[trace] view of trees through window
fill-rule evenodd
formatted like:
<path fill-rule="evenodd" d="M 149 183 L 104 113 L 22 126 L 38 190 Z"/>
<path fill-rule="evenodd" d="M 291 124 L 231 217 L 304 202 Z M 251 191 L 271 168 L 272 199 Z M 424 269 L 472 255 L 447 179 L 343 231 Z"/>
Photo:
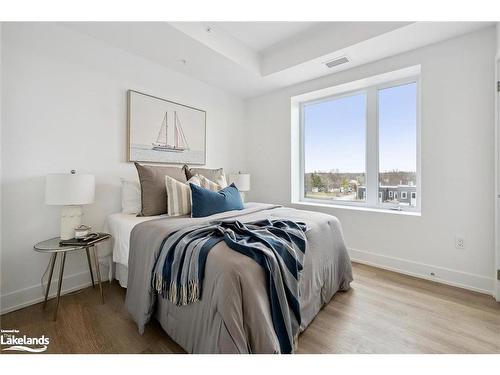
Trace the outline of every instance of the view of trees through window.
<path fill-rule="evenodd" d="M 378 203 L 387 203 L 403 206 L 416 206 L 417 198 L 416 181 L 416 133 L 417 89 L 416 82 L 377 90 L 378 114 L 378 153 L 379 167 L 377 172 L 379 184 L 378 192 L 367 191 L 366 180 L 366 157 L 367 148 L 366 129 L 367 115 L 366 110 L 367 93 L 365 92 L 308 103 L 303 106 L 304 150 L 304 194 L 305 198 L 335 201 L 352 201 L 365 202 L 368 194 L 376 194 Z"/>
<path fill-rule="evenodd" d="M 358 194 L 359 187 L 365 185 L 366 143 L 366 93 L 357 94 L 309 104 L 304 106 L 304 114 L 305 194 L 307 198 L 345 200 L 365 200 L 364 196 Z"/>

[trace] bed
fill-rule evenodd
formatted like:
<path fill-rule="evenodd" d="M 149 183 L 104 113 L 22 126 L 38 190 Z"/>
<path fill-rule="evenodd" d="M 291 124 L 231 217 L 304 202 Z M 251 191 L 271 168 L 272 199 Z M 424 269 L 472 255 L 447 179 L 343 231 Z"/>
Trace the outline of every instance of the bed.
<path fill-rule="evenodd" d="M 108 280 L 116 279 L 122 287 L 127 288 L 130 234 L 135 226 L 140 223 L 165 217 L 168 215 L 163 215 L 143 217 L 138 216 L 134 213 L 115 213 L 107 216 L 103 228 L 104 232 L 111 234 L 111 241 L 107 241 L 99 245 L 100 263 L 106 266 L 109 271 Z"/>
<path fill-rule="evenodd" d="M 336 218 L 325 214 L 260 203 L 247 203 L 242 211 L 232 211 L 203 218 L 155 216 L 147 218 L 124 214 L 110 215 L 106 221 L 106 228 L 113 236 L 112 255 L 115 266 L 115 277 L 127 290 L 126 304 L 141 333 L 151 318 L 156 318 L 167 333 L 189 353 L 279 353 L 279 344 L 273 328 L 263 269 L 250 258 L 229 249 L 223 241 L 213 248 L 207 259 L 202 299 L 198 302 L 185 306 L 177 306 L 165 299 L 157 297 L 151 286 L 151 273 L 163 239 L 177 229 L 191 225 L 208 223 L 215 220 L 235 219 L 246 222 L 270 218 L 278 218 L 305 222 L 308 227 L 306 234 L 308 244 L 303 272 L 300 281 L 300 309 L 302 317 L 300 332 L 307 327 L 325 304 L 329 302 L 336 292 L 347 290 L 352 279 L 351 263 L 345 246 L 340 224 Z"/>

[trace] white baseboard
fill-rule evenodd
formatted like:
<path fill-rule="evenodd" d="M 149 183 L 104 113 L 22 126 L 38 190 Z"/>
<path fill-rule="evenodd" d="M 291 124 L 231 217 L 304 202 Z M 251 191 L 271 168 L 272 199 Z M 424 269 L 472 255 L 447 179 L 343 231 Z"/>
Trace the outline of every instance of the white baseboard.
<path fill-rule="evenodd" d="M 41 285 L 39 284 L 27 288 L 16 291 L 0 296 L 0 314 L 4 314 L 13 311 L 44 301 L 44 292 L 42 292 Z M 86 271 L 63 277 L 63 284 L 61 292 L 61 295 L 76 291 L 91 285 L 90 275 L 88 269 Z M 49 294 L 49 298 L 56 296 L 58 284 L 58 279 L 56 270 L 54 270 L 54 274 Z M 101 281 L 108 281 L 108 269 L 109 268 L 100 263 L 101 273 Z M 96 273 L 94 269 L 94 278 L 96 278 Z"/>
<path fill-rule="evenodd" d="M 425 279 L 486 294 L 494 296 L 494 279 L 483 276 L 464 272 L 446 268 L 403 259 L 355 249 L 348 249 L 352 261 L 396 272 L 407 275 Z"/>

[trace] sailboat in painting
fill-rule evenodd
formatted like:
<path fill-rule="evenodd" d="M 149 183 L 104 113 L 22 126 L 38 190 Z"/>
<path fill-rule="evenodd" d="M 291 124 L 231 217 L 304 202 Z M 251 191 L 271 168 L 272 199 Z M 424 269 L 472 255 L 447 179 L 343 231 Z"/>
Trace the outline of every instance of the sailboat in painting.
<path fill-rule="evenodd" d="M 167 111 L 164 116 L 160 129 L 158 134 L 157 141 L 152 143 L 153 147 L 152 149 L 157 151 L 172 152 L 182 152 L 190 149 L 186 138 L 182 128 L 177 111 L 173 111 L 173 121 L 172 125 L 173 131 L 173 143 L 169 145 L 169 112 Z"/>

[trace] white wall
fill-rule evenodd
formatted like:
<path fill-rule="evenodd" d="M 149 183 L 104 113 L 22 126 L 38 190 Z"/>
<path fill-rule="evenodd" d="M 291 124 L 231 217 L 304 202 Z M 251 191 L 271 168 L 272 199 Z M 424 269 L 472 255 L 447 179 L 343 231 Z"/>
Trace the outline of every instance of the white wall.
<path fill-rule="evenodd" d="M 496 189 L 495 193 L 496 199 L 496 219 L 495 223 L 496 231 L 496 269 L 500 271 L 500 93 L 498 91 L 495 93 L 496 109 L 497 118 L 496 116 Z M 500 22 L 498 22 L 496 26 L 497 35 L 496 38 L 497 42 L 496 53 L 496 81 L 500 80 Z M 496 287 L 496 300 L 500 303 L 500 280 L 497 276 Z"/>
<path fill-rule="evenodd" d="M 41 297 L 40 278 L 49 259 L 47 255 L 36 253 L 31 249 L 34 243 L 58 235 L 60 207 L 44 205 L 44 176 L 49 173 L 75 170 L 96 175 L 96 204 L 84 207 L 84 222 L 100 230 L 107 214 L 120 211 L 120 177 L 136 176 L 135 167 L 126 161 L 126 89 L 133 89 L 206 110 L 207 114 L 207 166 L 224 168 L 229 172 L 244 169 L 243 140 L 241 133 L 243 121 L 243 102 L 238 98 L 184 75 L 177 73 L 56 24 L 4 23 L 2 39 L 3 58 L 2 73 L 3 100 L 1 157 L 3 162 L 2 179 L 2 222 L 1 279 L 1 307 L 4 311 L 27 304 Z M 76 253 L 67 259 L 66 278 L 63 284 L 68 288 L 76 288 L 89 281 L 84 253 Z"/>
<path fill-rule="evenodd" d="M 2 111 L 2 60 L 3 62 L 2 53 L 2 42 L 1 44 L 2 36 L 3 22 L 0 22 L 0 146 L 2 143 L 2 133 L 3 129 L 2 116 L 3 118 Z M 2 197 L 2 185 L 0 182 L 0 268 L 1 264 L 2 242 L 3 242 L 2 237 Z M 2 161 L 2 157 L 1 146 L 0 149 L 0 177 L 2 174 L 3 166 Z M 0 307 L 1 309 L 1 304 Z M 1 283 L 1 279 L 0 282 Z"/>
<path fill-rule="evenodd" d="M 252 179 L 252 190 L 249 195 L 250 200 L 290 204 L 290 169 L 297 167 L 290 165 L 290 98 L 295 95 L 418 64 L 422 66 L 422 217 L 344 209 L 311 207 L 307 209 L 322 211 L 337 216 L 343 225 L 346 241 L 354 259 L 454 284 L 489 293 L 493 292 L 494 236 L 494 211 L 493 206 L 494 172 L 494 101 L 491 88 L 494 77 L 495 29 L 490 28 L 305 83 L 252 99 L 247 102 L 247 160 Z M 453 246 L 456 233 L 465 237 L 466 250 L 458 250 Z"/>

